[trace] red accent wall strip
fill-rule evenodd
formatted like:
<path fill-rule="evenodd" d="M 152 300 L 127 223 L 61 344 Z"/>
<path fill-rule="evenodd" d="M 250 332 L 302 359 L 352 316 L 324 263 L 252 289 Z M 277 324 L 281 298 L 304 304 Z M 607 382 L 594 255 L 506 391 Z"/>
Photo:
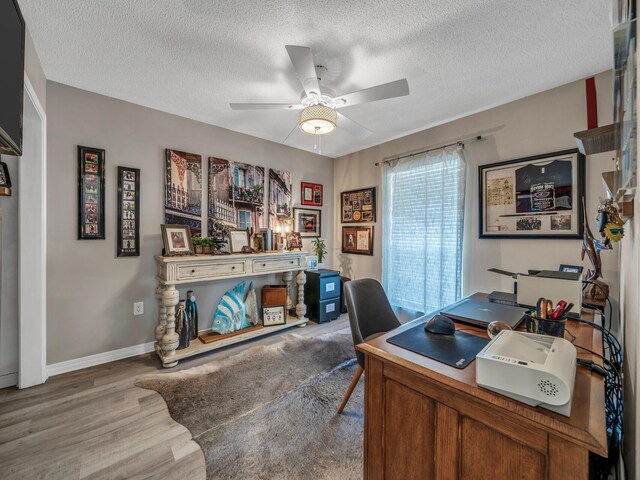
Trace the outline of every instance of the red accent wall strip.
<path fill-rule="evenodd" d="M 585 80 L 586 92 L 587 120 L 587 129 L 598 128 L 597 107 L 597 101 L 595 81 L 595 77 L 590 77 Z"/>

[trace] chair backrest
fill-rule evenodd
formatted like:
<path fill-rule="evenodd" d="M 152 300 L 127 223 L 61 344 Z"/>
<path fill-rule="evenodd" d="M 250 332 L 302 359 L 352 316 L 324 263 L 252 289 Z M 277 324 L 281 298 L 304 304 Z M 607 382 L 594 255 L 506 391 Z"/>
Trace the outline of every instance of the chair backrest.
<path fill-rule="evenodd" d="M 360 344 L 368 337 L 377 333 L 385 333 L 401 325 L 400 324 L 388 300 L 381 284 L 373 279 L 350 280 L 344 284 L 345 296 L 354 345 Z M 364 354 L 356 350 L 356 354 L 359 365 L 364 368 Z"/>

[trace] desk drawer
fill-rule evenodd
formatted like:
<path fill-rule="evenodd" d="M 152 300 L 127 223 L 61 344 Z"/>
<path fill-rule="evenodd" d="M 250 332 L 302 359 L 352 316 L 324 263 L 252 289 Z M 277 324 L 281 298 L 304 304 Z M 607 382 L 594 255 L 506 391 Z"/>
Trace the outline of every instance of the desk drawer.
<path fill-rule="evenodd" d="M 297 269 L 301 267 L 301 260 L 300 256 L 295 258 L 278 259 L 260 260 L 253 260 L 252 268 L 254 273 L 257 273 L 283 271 Z"/>
<path fill-rule="evenodd" d="M 227 263 L 222 263 L 199 265 L 178 265 L 177 280 L 183 280 L 205 278 L 222 277 L 232 275 L 238 275 L 246 273 L 245 262 L 231 262 Z"/>

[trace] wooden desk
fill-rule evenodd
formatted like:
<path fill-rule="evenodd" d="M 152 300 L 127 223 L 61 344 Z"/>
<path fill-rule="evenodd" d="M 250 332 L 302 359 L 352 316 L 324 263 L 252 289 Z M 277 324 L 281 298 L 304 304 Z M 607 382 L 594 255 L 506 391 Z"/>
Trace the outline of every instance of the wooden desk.
<path fill-rule="evenodd" d="M 588 479 L 588 451 L 607 456 L 604 402 L 604 380 L 583 367 L 577 368 L 571 418 L 537 407 L 532 407 L 477 386 L 475 361 L 466 368 L 460 370 L 388 343 L 386 339 L 425 321 L 424 316 L 357 347 L 366 356 L 365 373 L 365 410 L 364 479 L 462 479 L 466 480 L 485 479 Z M 574 343 L 602 354 L 601 334 L 589 326 L 570 321 L 566 328 L 577 337 Z M 578 349 L 578 355 L 601 363 L 597 358 Z M 592 314 L 585 311 L 583 317 L 590 319 Z M 485 294 L 475 294 L 475 298 L 484 298 Z M 465 330 L 473 327 L 457 325 Z M 478 334 L 483 335 L 483 329 L 477 329 Z"/>

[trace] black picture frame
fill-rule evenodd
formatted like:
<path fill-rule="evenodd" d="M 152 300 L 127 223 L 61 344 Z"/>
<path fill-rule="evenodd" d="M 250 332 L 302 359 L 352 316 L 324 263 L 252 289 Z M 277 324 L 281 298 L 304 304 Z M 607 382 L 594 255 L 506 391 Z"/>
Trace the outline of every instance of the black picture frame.
<path fill-rule="evenodd" d="M 192 239 L 192 233 L 189 225 L 181 224 L 161 224 L 161 231 L 163 242 L 163 256 L 190 256 L 195 255 Z M 177 242 L 181 242 L 178 246 Z"/>
<path fill-rule="evenodd" d="M 286 324 L 286 305 L 279 305 L 277 306 L 266 306 L 262 307 L 262 321 L 263 327 L 266 327 L 278 325 L 282 325 Z M 267 316 L 270 312 L 274 312 L 276 315 L 280 314 L 282 319 L 281 321 L 267 323 Z"/>
<path fill-rule="evenodd" d="M 582 238 L 584 214 L 582 207 L 582 199 L 585 195 L 585 156 L 576 149 L 565 150 L 478 166 L 479 206 L 479 238 L 500 238 L 573 239 Z M 545 167 L 556 161 L 571 162 L 570 172 L 571 180 L 570 188 L 563 186 L 563 195 L 557 198 L 551 171 L 545 174 Z M 520 175 L 530 184 L 528 194 L 518 191 L 518 170 L 532 165 L 541 169 L 539 183 L 534 185 L 530 175 Z M 566 182 L 567 164 L 555 164 L 557 174 Z M 499 214 L 494 211 L 488 220 L 487 206 L 503 209 L 505 213 Z M 531 211 L 518 211 L 524 202 L 531 202 Z M 538 193 L 532 190 L 539 185 Z"/>
<path fill-rule="evenodd" d="M 376 195 L 376 187 L 369 187 L 355 190 L 341 192 L 340 196 L 341 200 L 341 223 L 376 223 L 376 208 L 377 204 Z"/>
<path fill-rule="evenodd" d="M 78 146 L 78 240 L 105 240 L 105 150 L 91 147 Z"/>
<path fill-rule="evenodd" d="M 316 209 L 295 207 L 293 208 L 294 218 L 294 225 L 293 230 L 299 232 L 302 238 L 317 238 L 321 236 L 321 219 L 322 210 Z M 303 217 L 305 214 L 317 217 L 315 223 L 315 228 L 310 229 L 305 225 Z"/>
<path fill-rule="evenodd" d="M 140 223 L 140 169 L 118 166 L 117 169 L 117 226 L 116 230 L 117 246 L 116 253 L 117 257 L 134 257 L 140 255 L 140 235 L 139 231 Z"/>

